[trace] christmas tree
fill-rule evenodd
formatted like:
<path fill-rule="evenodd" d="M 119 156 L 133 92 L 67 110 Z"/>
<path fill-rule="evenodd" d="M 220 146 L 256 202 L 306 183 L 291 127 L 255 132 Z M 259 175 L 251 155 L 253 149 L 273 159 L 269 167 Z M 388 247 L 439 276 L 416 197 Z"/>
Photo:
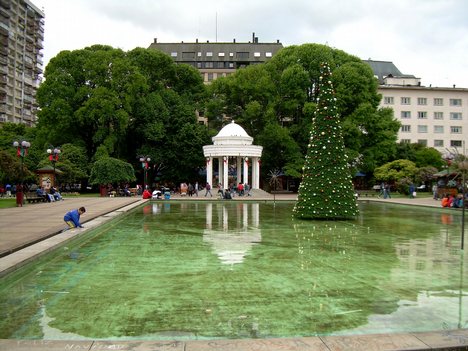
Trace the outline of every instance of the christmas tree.
<path fill-rule="evenodd" d="M 299 218 L 306 219 L 320 219 L 333 220 L 352 219 L 358 214 L 358 210 L 351 177 L 347 164 L 347 157 L 344 152 L 344 143 L 337 108 L 337 101 L 331 80 L 331 72 L 327 63 L 321 65 L 321 73 L 319 85 L 319 91 L 307 153 L 303 170 L 303 178 L 299 187 L 298 200 L 294 209 L 294 215 Z"/>

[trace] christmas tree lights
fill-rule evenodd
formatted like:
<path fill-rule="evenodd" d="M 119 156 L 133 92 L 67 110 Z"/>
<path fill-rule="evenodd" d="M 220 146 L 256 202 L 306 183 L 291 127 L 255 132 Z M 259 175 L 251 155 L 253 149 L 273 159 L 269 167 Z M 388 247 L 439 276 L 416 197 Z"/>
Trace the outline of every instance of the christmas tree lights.
<path fill-rule="evenodd" d="M 337 101 L 331 80 L 331 73 L 328 64 L 324 63 L 321 67 L 321 74 L 319 84 L 319 92 L 316 109 L 314 113 L 313 123 L 307 153 L 304 164 L 302 181 L 299 187 L 298 200 L 293 210 L 296 217 L 304 219 L 317 219 L 334 220 L 353 219 L 358 214 L 358 210 L 351 177 L 347 164 L 347 157 L 344 152 L 344 143 L 337 108 Z"/>

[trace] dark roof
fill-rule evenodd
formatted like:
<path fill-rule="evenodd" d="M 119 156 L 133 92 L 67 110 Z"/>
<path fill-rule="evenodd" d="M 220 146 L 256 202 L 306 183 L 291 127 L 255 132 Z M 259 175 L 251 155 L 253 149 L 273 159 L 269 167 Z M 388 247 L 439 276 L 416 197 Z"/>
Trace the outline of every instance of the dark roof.
<path fill-rule="evenodd" d="M 375 76 L 378 78 L 380 84 L 384 84 L 384 77 L 390 76 L 397 77 L 407 77 L 416 78 L 412 75 L 402 74 L 399 69 L 392 62 L 388 61 L 379 61 L 367 60 L 363 60 L 363 62 L 371 66 Z"/>

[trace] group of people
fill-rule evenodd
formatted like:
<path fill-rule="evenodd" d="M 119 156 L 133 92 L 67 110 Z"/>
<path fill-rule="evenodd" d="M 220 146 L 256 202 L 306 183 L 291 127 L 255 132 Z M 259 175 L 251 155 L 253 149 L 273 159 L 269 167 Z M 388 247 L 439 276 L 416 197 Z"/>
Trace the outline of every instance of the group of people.
<path fill-rule="evenodd" d="M 63 197 L 62 196 L 55 186 L 51 186 L 49 190 L 49 192 L 47 192 L 43 186 L 36 188 L 36 195 L 39 197 L 43 197 L 47 202 L 62 201 L 63 201 Z"/>
<path fill-rule="evenodd" d="M 17 188 L 16 184 L 11 184 L 7 183 L 6 185 L 0 184 L 0 197 L 10 197 L 15 196 L 16 192 L 16 188 Z"/>
<path fill-rule="evenodd" d="M 442 199 L 441 201 L 441 205 L 442 207 L 463 208 L 464 204 L 463 198 L 463 194 L 460 193 L 455 196 L 451 194 L 445 194 Z"/>
<path fill-rule="evenodd" d="M 235 195 L 240 196 L 251 196 L 250 192 L 250 188 L 249 184 L 246 183 L 244 184 L 240 182 L 236 185 L 235 183 L 231 184 L 228 188 L 224 189 L 221 183 L 218 184 L 218 197 L 224 199 L 232 199 Z M 212 194 L 211 191 L 211 187 L 209 183 L 207 183 L 205 189 L 206 189 L 205 196 L 205 197 L 209 194 L 211 198 Z"/>
<path fill-rule="evenodd" d="M 187 195 L 190 197 L 194 196 L 194 195 L 198 197 L 199 190 L 200 190 L 198 181 L 197 183 L 196 181 L 195 184 L 193 184 L 189 182 L 188 185 L 184 182 L 185 183 L 181 183 L 180 188 L 180 192 L 181 196 L 185 196 Z"/>
<path fill-rule="evenodd" d="M 380 199 L 381 195 L 384 199 L 391 198 L 390 185 L 387 183 L 381 183 L 380 186 L 380 191 L 378 196 Z"/>

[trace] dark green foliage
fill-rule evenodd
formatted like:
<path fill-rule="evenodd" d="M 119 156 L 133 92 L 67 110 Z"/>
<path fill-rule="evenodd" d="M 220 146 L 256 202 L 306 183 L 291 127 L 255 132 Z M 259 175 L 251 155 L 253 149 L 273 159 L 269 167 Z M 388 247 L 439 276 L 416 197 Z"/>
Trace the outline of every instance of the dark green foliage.
<path fill-rule="evenodd" d="M 126 162 L 110 157 L 104 157 L 93 164 L 89 181 L 90 184 L 109 184 L 134 181 L 136 179 L 132 165 Z"/>
<path fill-rule="evenodd" d="M 38 98 L 41 108 L 39 115 L 37 144 L 47 148 L 48 144 L 58 145 L 73 144 L 84 148 L 86 164 L 81 163 L 81 172 L 88 173 L 89 164 L 104 155 L 129 160 L 137 166 L 137 156 L 142 153 L 151 157 L 159 169 L 164 169 L 163 177 L 167 179 L 184 180 L 196 173 L 203 160 L 202 146 L 209 142 L 207 129 L 199 125 L 195 116 L 195 110 L 201 103 L 204 97 L 205 88 L 199 73 L 196 69 L 187 65 L 177 66 L 169 56 L 155 50 L 138 48 L 128 52 L 101 45 L 97 45 L 80 50 L 63 51 L 50 61 L 45 73 L 45 81 L 38 90 Z M 65 166 L 65 158 L 62 165 L 67 168 L 68 173 L 75 173 L 71 164 Z M 185 139 L 183 148 L 177 146 L 182 135 Z"/>
<path fill-rule="evenodd" d="M 344 143 L 338 114 L 337 101 L 332 85 L 329 64 L 323 64 L 319 85 L 319 94 L 317 100 L 317 106 L 312 124 L 312 130 L 310 134 L 310 140 L 303 170 L 303 177 L 299 189 L 298 200 L 294 209 L 294 215 L 299 218 L 306 219 L 350 219 L 355 217 L 358 212 L 357 206 L 347 162 L 347 158 L 344 152 Z"/>

